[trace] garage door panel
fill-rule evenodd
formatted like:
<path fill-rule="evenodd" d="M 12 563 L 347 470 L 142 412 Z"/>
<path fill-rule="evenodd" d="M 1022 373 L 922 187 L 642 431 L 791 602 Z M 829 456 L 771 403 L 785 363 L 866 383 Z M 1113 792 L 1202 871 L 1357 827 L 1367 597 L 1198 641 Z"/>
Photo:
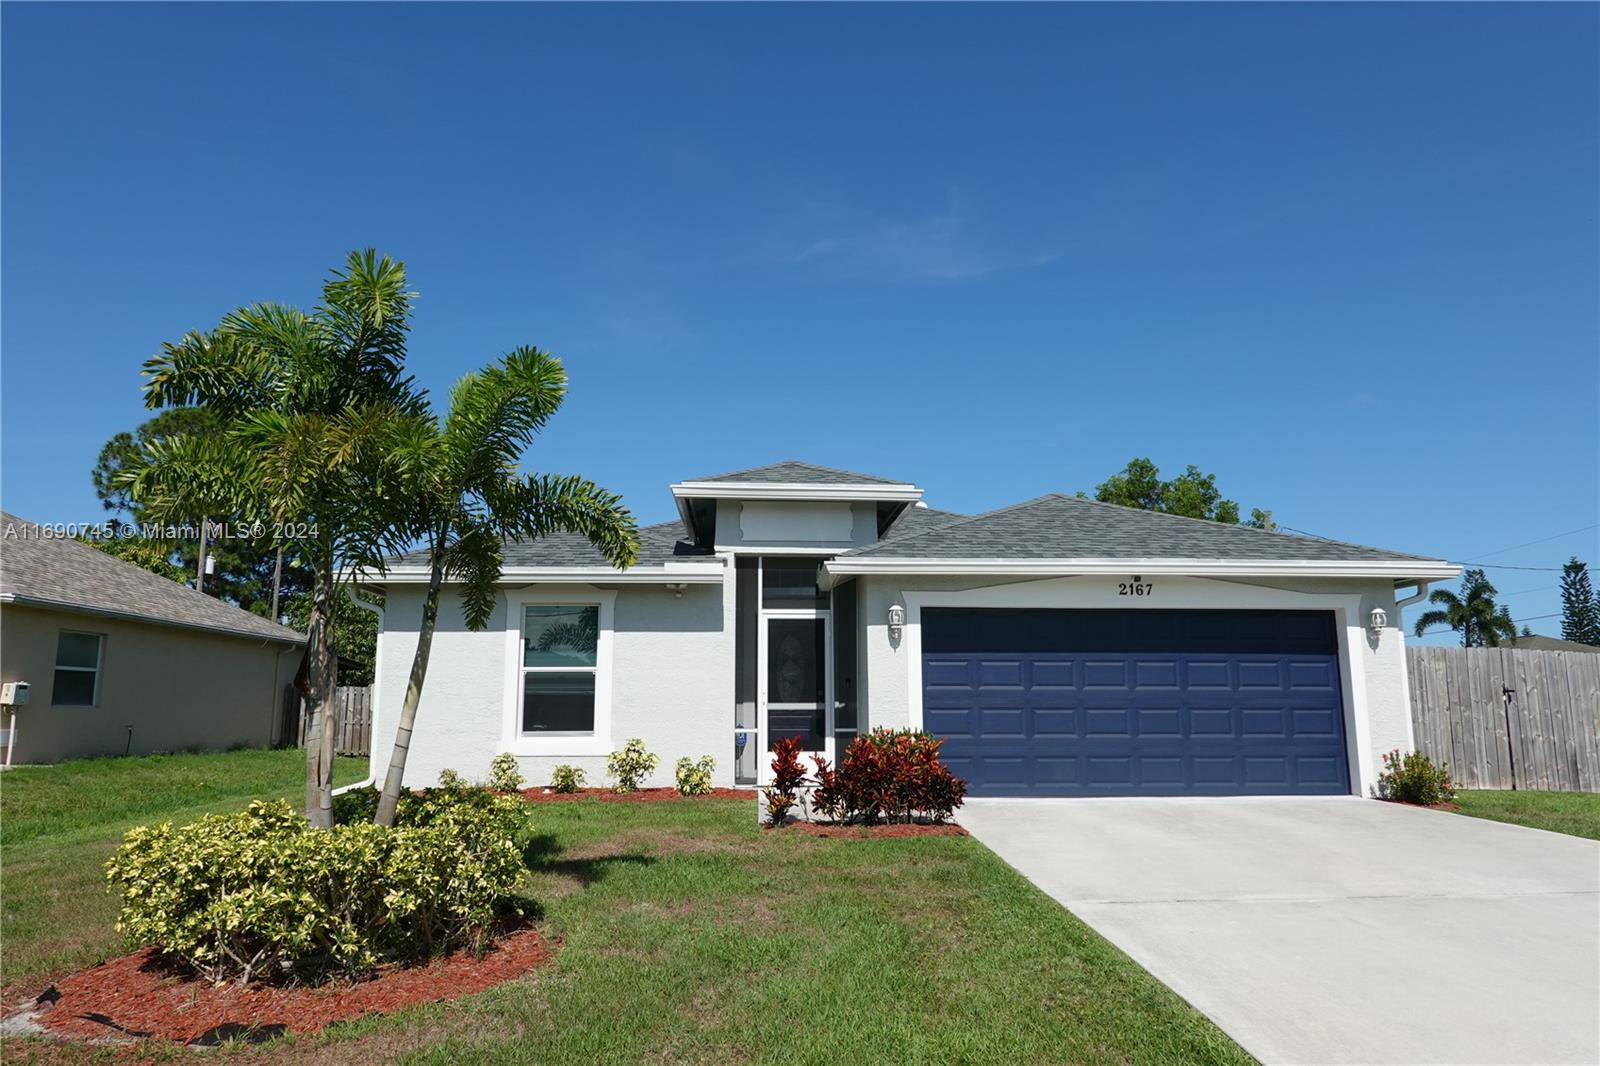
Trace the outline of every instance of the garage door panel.
<path fill-rule="evenodd" d="M 945 739 L 946 762 L 968 780 L 971 795 L 1049 795 L 1345 793 L 1349 787 L 1336 638 L 1330 614 L 1311 612 L 1061 611 L 950 611 L 924 610 L 924 726 Z M 1052 633 L 1059 644 L 1041 644 Z"/>

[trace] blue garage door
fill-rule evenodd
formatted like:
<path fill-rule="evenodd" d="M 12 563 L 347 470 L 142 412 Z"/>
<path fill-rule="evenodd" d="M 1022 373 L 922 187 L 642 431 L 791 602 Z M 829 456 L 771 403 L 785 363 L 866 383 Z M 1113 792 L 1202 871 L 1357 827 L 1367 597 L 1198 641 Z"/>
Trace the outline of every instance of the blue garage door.
<path fill-rule="evenodd" d="M 1341 794 L 1349 791 L 1337 645 L 1333 617 L 1329 612 L 991 609 L 929 609 L 922 611 L 924 728 L 945 740 L 941 755 L 977 796 Z"/>

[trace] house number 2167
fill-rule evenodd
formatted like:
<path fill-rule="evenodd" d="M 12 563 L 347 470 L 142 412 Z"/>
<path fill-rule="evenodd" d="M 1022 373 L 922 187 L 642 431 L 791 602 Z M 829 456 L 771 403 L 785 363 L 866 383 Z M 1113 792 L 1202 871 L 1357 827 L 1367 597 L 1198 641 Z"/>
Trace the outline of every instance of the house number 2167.
<path fill-rule="evenodd" d="M 1134 582 L 1118 582 L 1118 595 L 1123 596 L 1145 596 L 1153 594 L 1153 583 L 1133 581 Z"/>

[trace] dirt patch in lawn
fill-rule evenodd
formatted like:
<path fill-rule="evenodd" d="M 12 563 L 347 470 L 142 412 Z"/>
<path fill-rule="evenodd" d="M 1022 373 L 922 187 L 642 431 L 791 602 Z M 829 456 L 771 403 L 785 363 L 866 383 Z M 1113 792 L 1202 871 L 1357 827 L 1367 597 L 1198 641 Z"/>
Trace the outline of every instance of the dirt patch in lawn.
<path fill-rule="evenodd" d="M 550 959 L 554 945 L 529 927 L 506 934 L 481 956 L 459 951 L 416 966 L 385 968 L 369 979 L 318 986 L 221 985 L 177 973 L 148 948 L 62 979 L 41 995 L 33 1019 L 56 1037 L 77 1040 L 155 1039 L 204 1046 L 231 1040 L 257 1042 L 290 1032 L 308 1034 L 333 1023 L 481 991 L 529 972 Z"/>
<path fill-rule="evenodd" d="M 578 801 L 592 799 L 604 802 L 638 803 L 642 802 L 687 801 L 714 799 L 734 799 L 755 800 L 758 794 L 754 789 L 718 788 L 708 793 L 694 796 L 681 796 L 672 787 L 638 789 L 629 793 L 617 793 L 607 788 L 585 788 L 569 793 L 556 793 L 543 788 L 533 788 L 522 790 L 520 794 L 523 799 L 530 802 L 551 802 Z"/>
<path fill-rule="evenodd" d="M 823 823 L 797 822 L 787 824 L 777 830 L 767 826 L 767 831 L 793 832 L 809 836 L 852 838 L 884 838 L 934 836 L 968 836 L 967 831 L 959 825 L 944 823 L 940 824 L 902 823 L 878 825 L 842 825 Z"/>

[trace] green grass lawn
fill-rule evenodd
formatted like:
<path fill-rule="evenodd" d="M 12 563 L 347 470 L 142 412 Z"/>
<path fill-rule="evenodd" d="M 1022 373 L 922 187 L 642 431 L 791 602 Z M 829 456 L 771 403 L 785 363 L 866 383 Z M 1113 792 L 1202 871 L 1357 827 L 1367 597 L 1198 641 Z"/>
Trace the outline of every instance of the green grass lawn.
<path fill-rule="evenodd" d="M 540 832 L 527 888 L 542 909 L 544 931 L 562 943 L 551 965 L 487 992 L 226 1053 L 231 1061 L 359 1063 L 842 1063 L 1248 1063 L 1250 1058 L 1202 1016 L 971 838 L 839 839 L 758 830 L 753 799 L 610 805 L 591 800 L 537 807 Z M 36 971 L 69 958 L 80 963 L 119 950 L 108 934 L 111 905 L 98 903 L 40 912 L 5 938 Z M 46 855 L 62 851 L 41 835 L 16 849 L 35 865 L 19 876 L 7 865 L 6 904 L 81 865 L 92 882 L 126 819 L 106 817 L 98 830 L 77 826 L 66 834 L 77 851 L 59 861 Z M 8 1050 L 39 1062 L 99 1056 L 102 1052 L 32 1043 Z M 184 817 L 195 811 L 152 810 L 138 789 L 147 817 Z M 188 1062 L 193 1053 L 174 1049 L 160 1056 Z M 52 818 L 35 800 L 34 819 Z"/>
<path fill-rule="evenodd" d="M 1459 812 L 1466 815 L 1600 840 L 1600 794 L 1548 791 L 1472 790 L 1458 792 L 1456 802 Z"/>
<path fill-rule="evenodd" d="M 112 927 L 117 902 L 105 889 L 102 866 L 129 827 L 146 822 L 192 820 L 205 813 L 236 808 L 253 798 L 286 797 L 299 804 L 304 796 L 304 754 L 293 749 L 75 760 L 52 766 L 21 766 L 0 774 L 0 950 L 0 984 L 7 988 L 40 976 L 95 963 L 122 950 Z M 339 758 L 335 768 L 335 783 L 355 782 L 366 774 L 366 759 Z"/>

